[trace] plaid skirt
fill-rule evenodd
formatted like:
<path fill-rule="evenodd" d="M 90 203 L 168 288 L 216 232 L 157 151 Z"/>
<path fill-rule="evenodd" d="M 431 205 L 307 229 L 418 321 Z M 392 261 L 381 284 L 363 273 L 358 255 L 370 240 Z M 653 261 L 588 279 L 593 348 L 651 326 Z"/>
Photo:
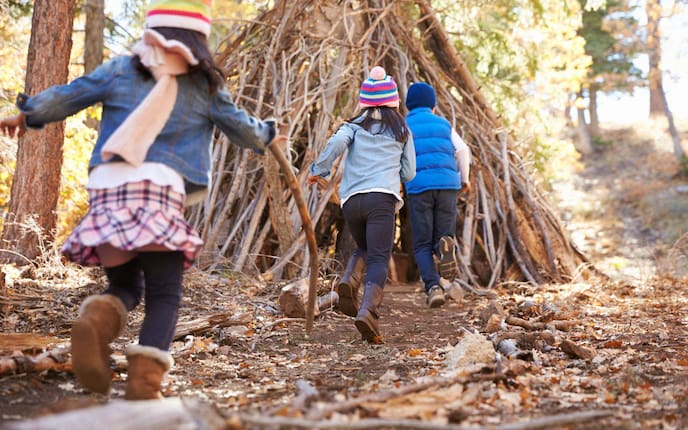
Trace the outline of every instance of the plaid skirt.
<path fill-rule="evenodd" d="M 172 251 L 182 251 L 185 257 L 184 268 L 191 266 L 201 249 L 202 241 L 198 234 L 185 220 L 183 214 L 184 195 L 174 191 L 168 186 L 160 186 L 148 181 L 139 181 L 108 189 L 89 189 L 89 201 L 90 209 L 66 241 L 62 248 L 62 254 L 72 261 L 85 266 L 96 266 L 101 264 L 95 248 L 100 245 L 109 244 L 116 248 L 127 251 L 134 251 L 144 246 L 154 244 L 163 246 Z"/>

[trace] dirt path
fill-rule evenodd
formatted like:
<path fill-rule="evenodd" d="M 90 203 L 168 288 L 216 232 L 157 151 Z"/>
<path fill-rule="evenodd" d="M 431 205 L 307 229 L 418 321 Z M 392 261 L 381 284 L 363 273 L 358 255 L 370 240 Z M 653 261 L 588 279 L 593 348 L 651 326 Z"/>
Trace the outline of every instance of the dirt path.
<path fill-rule="evenodd" d="M 533 289 L 524 285 L 516 291 L 500 291 L 499 301 L 509 314 L 524 316 L 519 304 L 526 300 L 551 304 L 577 322 L 569 332 L 557 332 L 558 341 L 568 339 L 595 352 L 591 359 L 575 359 L 555 345 L 551 349 L 538 351 L 531 359 L 504 361 L 506 373 L 496 374 L 493 365 L 476 374 L 459 376 L 450 388 L 435 387 L 395 398 L 387 403 L 368 402 L 355 409 L 343 411 L 336 419 L 353 421 L 371 417 L 386 419 L 404 418 L 481 425 L 523 421 L 530 418 L 582 411 L 600 410 L 610 412 L 613 417 L 570 426 L 575 429 L 681 428 L 688 425 L 687 336 L 688 308 L 685 303 L 688 291 L 676 291 L 677 285 L 632 286 L 578 284 Z M 426 309 L 419 285 L 388 286 L 382 310 L 381 326 L 386 343 L 371 347 L 360 340 L 350 318 L 330 310 L 318 317 L 312 337 L 304 337 L 304 321 L 284 320 L 273 313 L 271 297 L 230 295 L 222 283 L 210 288 L 205 282 L 195 285 L 194 304 L 188 304 L 186 316 L 203 312 L 200 299 L 225 295 L 232 297 L 224 306 L 235 313 L 256 312 L 252 325 L 218 330 L 211 334 L 174 343 L 175 368 L 169 375 L 165 396 L 191 396 L 213 403 L 223 415 L 260 416 L 287 415 L 302 416 L 307 410 L 295 409 L 296 382 L 303 379 L 316 389 L 321 406 L 392 390 L 445 374 L 447 355 L 465 335 L 465 329 L 486 332 L 478 315 L 488 304 L 484 298 L 468 297 L 460 303 L 449 302 L 443 309 Z M 0 413 L 8 421 L 105 401 L 101 397 L 82 392 L 69 372 L 5 375 L 0 381 Z M 111 398 L 122 398 L 126 371 L 120 364 Z M 136 318 L 129 326 L 135 330 Z"/>
<path fill-rule="evenodd" d="M 249 279 L 230 280 L 197 273 L 187 275 L 182 320 L 220 312 L 232 315 L 250 314 L 250 324 L 216 329 L 202 335 L 181 339 L 172 347 L 176 364 L 169 376 L 164 395 L 197 397 L 215 406 L 223 416 L 262 417 L 286 416 L 302 421 L 319 409 L 390 392 L 447 375 L 453 383 L 393 396 L 383 403 L 369 400 L 328 417 L 337 422 L 356 422 L 369 418 L 483 426 L 522 422 L 538 417 L 594 411 L 610 413 L 609 417 L 548 427 L 575 429 L 631 429 L 688 428 L 688 283 L 661 274 L 656 263 L 669 251 L 662 232 L 644 228 L 644 217 L 633 199 L 634 179 L 618 172 L 632 172 L 632 165 L 622 169 L 600 156 L 599 163 L 590 163 L 569 183 L 556 185 L 568 203 L 560 206 L 577 243 L 620 282 L 580 278 L 568 285 L 508 285 L 496 290 L 504 315 L 535 322 L 558 319 L 570 323 L 569 330 L 552 330 L 554 343 L 533 345 L 524 355 L 465 369 L 463 373 L 451 372 L 446 360 L 471 331 L 490 337 L 483 313 L 490 305 L 490 300 L 471 295 L 438 309 L 426 309 L 420 284 L 387 285 L 380 323 L 385 343 L 373 347 L 362 342 L 350 318 L 330 309 L 318 316 L 312 337 L 305 337 L 303 320 L 283 318 L 276 305 L 280 286 L 262 286 Z M 0 328 L 2 332 L 35 332 L 68 340 L 69 324 L 84 297 L 99 290 L 97 272 L 89 274 L 58 273 L 46 268 L 29 275 L 12 275 L 12 292 L 16 296 Z M 107 399 L 82 392 L 70 372 L 45 372 L 41 374 L 24 373 L 0 376 L 0 419 L 9 422 L 84 404 L 102 403 Z M 304 380 L 318 392 L 313 401 L 305 406 L 296 404 L 298 380 Z M 126 373 L 121 355 L 116 356 L 116 377 L 111 398 L 122 398 Z M 119 353 L 133 338 L 141 318 L 140 311 L 131 315 L 128 335 L 114 346 Z M 563 351 L 565 340 L 590 353 L 582 358 Z M 497 333 L 529 331 L 502 320 Z M 654 175 L 665 181 L 663 189 L 674 188 L 672 176 Z"/>

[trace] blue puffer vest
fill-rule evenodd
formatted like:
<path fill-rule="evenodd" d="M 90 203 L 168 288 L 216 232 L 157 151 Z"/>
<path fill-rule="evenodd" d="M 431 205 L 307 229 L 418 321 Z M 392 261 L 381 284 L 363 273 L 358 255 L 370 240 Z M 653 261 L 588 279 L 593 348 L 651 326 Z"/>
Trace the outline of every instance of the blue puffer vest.
<path fill-rule="evenodd" d="M 405 184 L 407 194 L 418 194 L 428 190 L 447 189 L 460 190 L 460 176 L 454 156 L 454 147 L 451 140 L 451 125 L 447 120 L 432 113 L 430 108 L 420 107 L 409 112 L 406 119 L 413 136 L 416 154 L 416 177 Z"/>

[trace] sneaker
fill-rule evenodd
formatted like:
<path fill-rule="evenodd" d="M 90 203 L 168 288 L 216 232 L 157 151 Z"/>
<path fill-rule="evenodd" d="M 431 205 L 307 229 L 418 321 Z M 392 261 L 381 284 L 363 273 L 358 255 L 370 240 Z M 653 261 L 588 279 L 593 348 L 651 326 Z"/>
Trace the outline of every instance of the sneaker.
<path fill-rule="evenodd" d="M 439 241 L 439 268 L 440 276 L 452 282 L 458 276 L 458 269 L 456 261 L 456 244 L 454 240 L 451 236 L 442 236 Z"/>
<path fill-rule="evenodd" d="M 427 293 L 427 304 L 429 308 L 437 308 L 442 306 L 445 302 L 445 293 L 443 288 L 437 285 L 433 285 Z"/>

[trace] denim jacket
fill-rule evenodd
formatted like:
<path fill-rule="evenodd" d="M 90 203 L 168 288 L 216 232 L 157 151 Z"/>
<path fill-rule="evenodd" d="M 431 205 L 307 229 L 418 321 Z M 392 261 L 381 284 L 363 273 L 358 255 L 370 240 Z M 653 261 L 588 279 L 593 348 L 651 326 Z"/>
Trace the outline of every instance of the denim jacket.
<path fill-rule="evenodd" d="M 328 141 L 325 149 L 317 160 L 310 166 L 310 174 L 317 176 L 328 176 L 335 160 L 348 149 L 344 173 L 340 185 L 339 194 L 343 203 L 351 196 L 360 192 L 379 191 L 390 193 L 400 198 L 401 183 L 411 180 L 415 175 L 415 153 L 413 140 L 410 134 L 407 142 L 397 142 L 391 133 L 373 134 L 354 123 L 344 123 Z"/>
<path fill-rule="evenodd" d="M 207 79 L 198 72 L 178 76 L 178 93 L 175 105 L 168 121 L 148 151 L 145 161 L 163 163 L 181 174 L 189 185 L 203 188 L 208 185 L 211 165 L 211 144 L 215 125 L 235 144 L 261 153 L 275 135 L 274 124 L 270 121 L 262 121 L 250 116 L 235 105 L 230 94 L 223 88 L 213 95 L 209 95 Z M 122 56 L 106 62 L 89 74 L 76 79 L 67 85 L 53 86 L 31 98 L 21 93 L 16 104 L 26 116 L 26 127 L 39 128 L 46 123 L 61 120 L 99 102 L 103 106 L 100 132 L 89 163 L 89 170 L 105 162 L 101 157 L 101 148 L 109 137 L 145 97 L 154 85 L 155 81 L 142 75 L 136 68 L 131 56 Z M 111 161 L 122 161 L 118 156 Z"/>

